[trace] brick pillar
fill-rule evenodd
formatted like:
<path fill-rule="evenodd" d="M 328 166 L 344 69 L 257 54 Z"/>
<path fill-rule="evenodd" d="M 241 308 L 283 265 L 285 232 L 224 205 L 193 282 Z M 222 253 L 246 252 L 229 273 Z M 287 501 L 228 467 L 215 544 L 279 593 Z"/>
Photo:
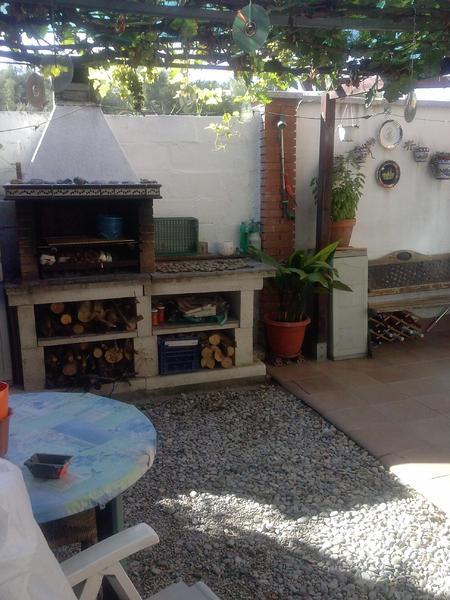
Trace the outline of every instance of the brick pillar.
<path fill-rule="evenodd" d="M 261 227 L 262 247 L 265 252 L 278 260 L 286 259 L 292 252 L 295 246 L 295 221 L 283 216 L 281 201 L 281 180 L 280 137 L 277 125 L 280 118 L 288 124 L 284 130 L 285 170 L 290 185 L 295 193 L 296 159 L 296 118 L 298 102 L 298 98 L 275 98 L 265 109 L 264 124 L 262 134 L 261 157 Z M 261 294 L 261 315 L 274 310 L 276 303 L 266 282 L 265 286 Z M 295 205 L 291 200 L 288 207 L 292 211 Z"/>

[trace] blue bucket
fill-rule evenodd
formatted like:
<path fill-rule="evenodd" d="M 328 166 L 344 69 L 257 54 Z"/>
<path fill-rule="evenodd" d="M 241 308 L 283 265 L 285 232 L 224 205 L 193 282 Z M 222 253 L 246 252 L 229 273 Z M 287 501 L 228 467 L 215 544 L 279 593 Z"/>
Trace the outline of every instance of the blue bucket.
<path fill-rule="evenodd" d="M 106 239 L 113 240 L 123 237 L 123 219 L 124 218 L 110 215 L 98 215 L 98 235 Z"/>

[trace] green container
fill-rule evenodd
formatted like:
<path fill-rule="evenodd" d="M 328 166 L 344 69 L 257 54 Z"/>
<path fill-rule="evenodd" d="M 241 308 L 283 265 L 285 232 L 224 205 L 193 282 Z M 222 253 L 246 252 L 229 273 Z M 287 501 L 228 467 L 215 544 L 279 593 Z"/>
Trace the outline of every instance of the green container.
<path fill-rule="evenodd" d="M 199 224 L 197 219 L 189 217 L 185 218 L 154 218 L 155 230 L 156 256 L 160 257 L 164 256 L 168 257 L 194 255 L 198 253 Z"/>

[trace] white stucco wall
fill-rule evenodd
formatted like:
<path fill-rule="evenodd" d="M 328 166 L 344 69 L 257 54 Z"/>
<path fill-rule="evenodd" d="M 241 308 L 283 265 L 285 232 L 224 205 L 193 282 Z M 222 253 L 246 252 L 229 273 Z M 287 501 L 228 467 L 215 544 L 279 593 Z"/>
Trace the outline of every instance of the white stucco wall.
<path fill-rule="evenodd" d="M 215 133 L 207 128 L 210 123 L 221 121 L 220 117 L 174 116 L 125 116 L 107 115 L 108 122 L 136 172 L 141 177 L 158 180 L 162 185 L 163 199 L 155 202 L 155 216 L 197 217 L 200 223 L 200 240 L 209 242 L 212 252 L 220 241 L 232 240 L 237 246 L 239 242 L 239 226 L 242 220 L 259 219 L 259 156 L 261 117 L 258 113 L 248 122 L 236 125 L 235 130 L 238 134 L 229 140 L 225 150 L 215 150 Z M 20 160 L 25 168 L 41 135 L 42 129 L 27 128 L 3 133 L 1 131 L 40 123 L 46 119 L 46 115 L 6 112 L 0 113 L 0 185 L 15 177 L 15 168 L 9 164 Z M 4 215 L 3 221 L 9 221 L 10 206 L 2 205 L 0 209 L 0 217 Z"/>
<path fill-rule="evenodd" d="M 380 127 L 385 120 L 392 118 L 399 122 L 403 129 L 402 143 L 393 150 L 386 150 L 377 142 L 373 149 L 374 160 L 369 157 L 363 167 L 366 178 L 364 195 L 360 203 L 351 244 L 356 247 L 367 247 L 369 258 L 377 258 L 397 249 L 408 249 L 427 254 L 450 252 L 450 181 L 437 181 L 431 174 L 427 163 L 415 163 L 412 153 L 403 148 L 403 142 L 409 140 L 430 147 L 430 151 L 450 151 L 450 103 L 436 102 L 423 102 L 418 105 L 416 117 L 412 123 L 406 123 L 403 117 L 403 105 L 391 105 L 392 115 L 380 115 L 354 121 L 359 125 L 354 137 L 354 143 L 341 143 L 336 132 L 335 140 L 335 154 L 341 154 L 372 137 L 376 138 Z M 320 103 L 318 99 L 304 98 L 299 107 L 297 125 L 297 201 L 296 240 L 298 247 L 313 247 L 315 243 L 315 207 L 309 184 L 312 177 L 317 174 L 318 164 L 320 120 L 309 120 L 320 115 Z M 377 166 L 385 160 L 394 160 L 399 164 L 401 171 L 400 181 L 394 189 L 384 189 L 376 182 L 375 173 Z M 352 108 L 354 117 L 382 112 L 385 106 L 379 104 L 366 111 L 362 103 L 353 103 Z M 346 109 L 344 101 L 337 101 L 336 125 Z M 349 106 L 346 112 L 346 118 L 351 115 Z"/>
<path fill-rule="evenodd" d="M 215 150 L 215 133 L 206 127 L 213 122 L 219 122 L 221 118 L 188 116 L 107 116 L 112 129 L 123 148 L 132 166 L 139 176 L 158 180 L 162 185 L 162 200 L 154 201 L 155 216 L 197 217 L 200 224 L 200 240 L 209 242 L 211 251 L 215 251 L 218 242 L 232 239 L 237 247 L 239 243 L 239 226 L 242 220 L 259 219 L 259 156 L 261 117 L 256 114 L 251 120 L 236 127 L 237 135 L 229 140 L 225 150 Z"/>

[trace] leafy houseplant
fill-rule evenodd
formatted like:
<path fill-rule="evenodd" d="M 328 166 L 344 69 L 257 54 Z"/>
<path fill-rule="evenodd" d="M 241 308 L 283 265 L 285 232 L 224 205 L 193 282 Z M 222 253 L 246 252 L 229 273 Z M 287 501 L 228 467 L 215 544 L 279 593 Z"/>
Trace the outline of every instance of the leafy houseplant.
<path fill-rule="evenodd" d="M 339 280 L 337 270 L 330 264 L 339 242 L 334 242 L 317 252 L 298 250 L 291 254 L 286 262 L 280 262 L 260 250 L 252 249 L 253 256 L 276 269 L 275 277 L 271 280 L 271 284 L 276 292 L 278 300 L 278 310 L 274 313 L 262 316 L 265 323 L 269 346 L 274 354 L 281 357 L 295 357 L 300 353 L 306 328 L 310 321 L 306 314 L 306 302 L 310 293 L 329 293 L 333 289 L 352 291 L 349 287 Z"/>
<path fill-rule="evenodd" d="M 347 156 L 336 156 L 333 167 L 332 178 L 331 213 L 331 241 L 340 241 L 340 246 L 348 246 L 350 242 L 352 231 L 356 221 L 355 219 L 359 201 L 362 197 L 365 180 L 365 176 L 360 170 L 360 165 L 353 155 L 351 154 Z M 318 178 L 314 177 L 311 182 L 312 192 L 317 203 L 318 197 Z"/>
<path fill-rule="evenodd" d="M 450 179 L 450 152 L 437 152 L 433 154 L 430 160 L 430 166 L 434 175 L 436 179 L 444 180 L 445 179 Z"/>

